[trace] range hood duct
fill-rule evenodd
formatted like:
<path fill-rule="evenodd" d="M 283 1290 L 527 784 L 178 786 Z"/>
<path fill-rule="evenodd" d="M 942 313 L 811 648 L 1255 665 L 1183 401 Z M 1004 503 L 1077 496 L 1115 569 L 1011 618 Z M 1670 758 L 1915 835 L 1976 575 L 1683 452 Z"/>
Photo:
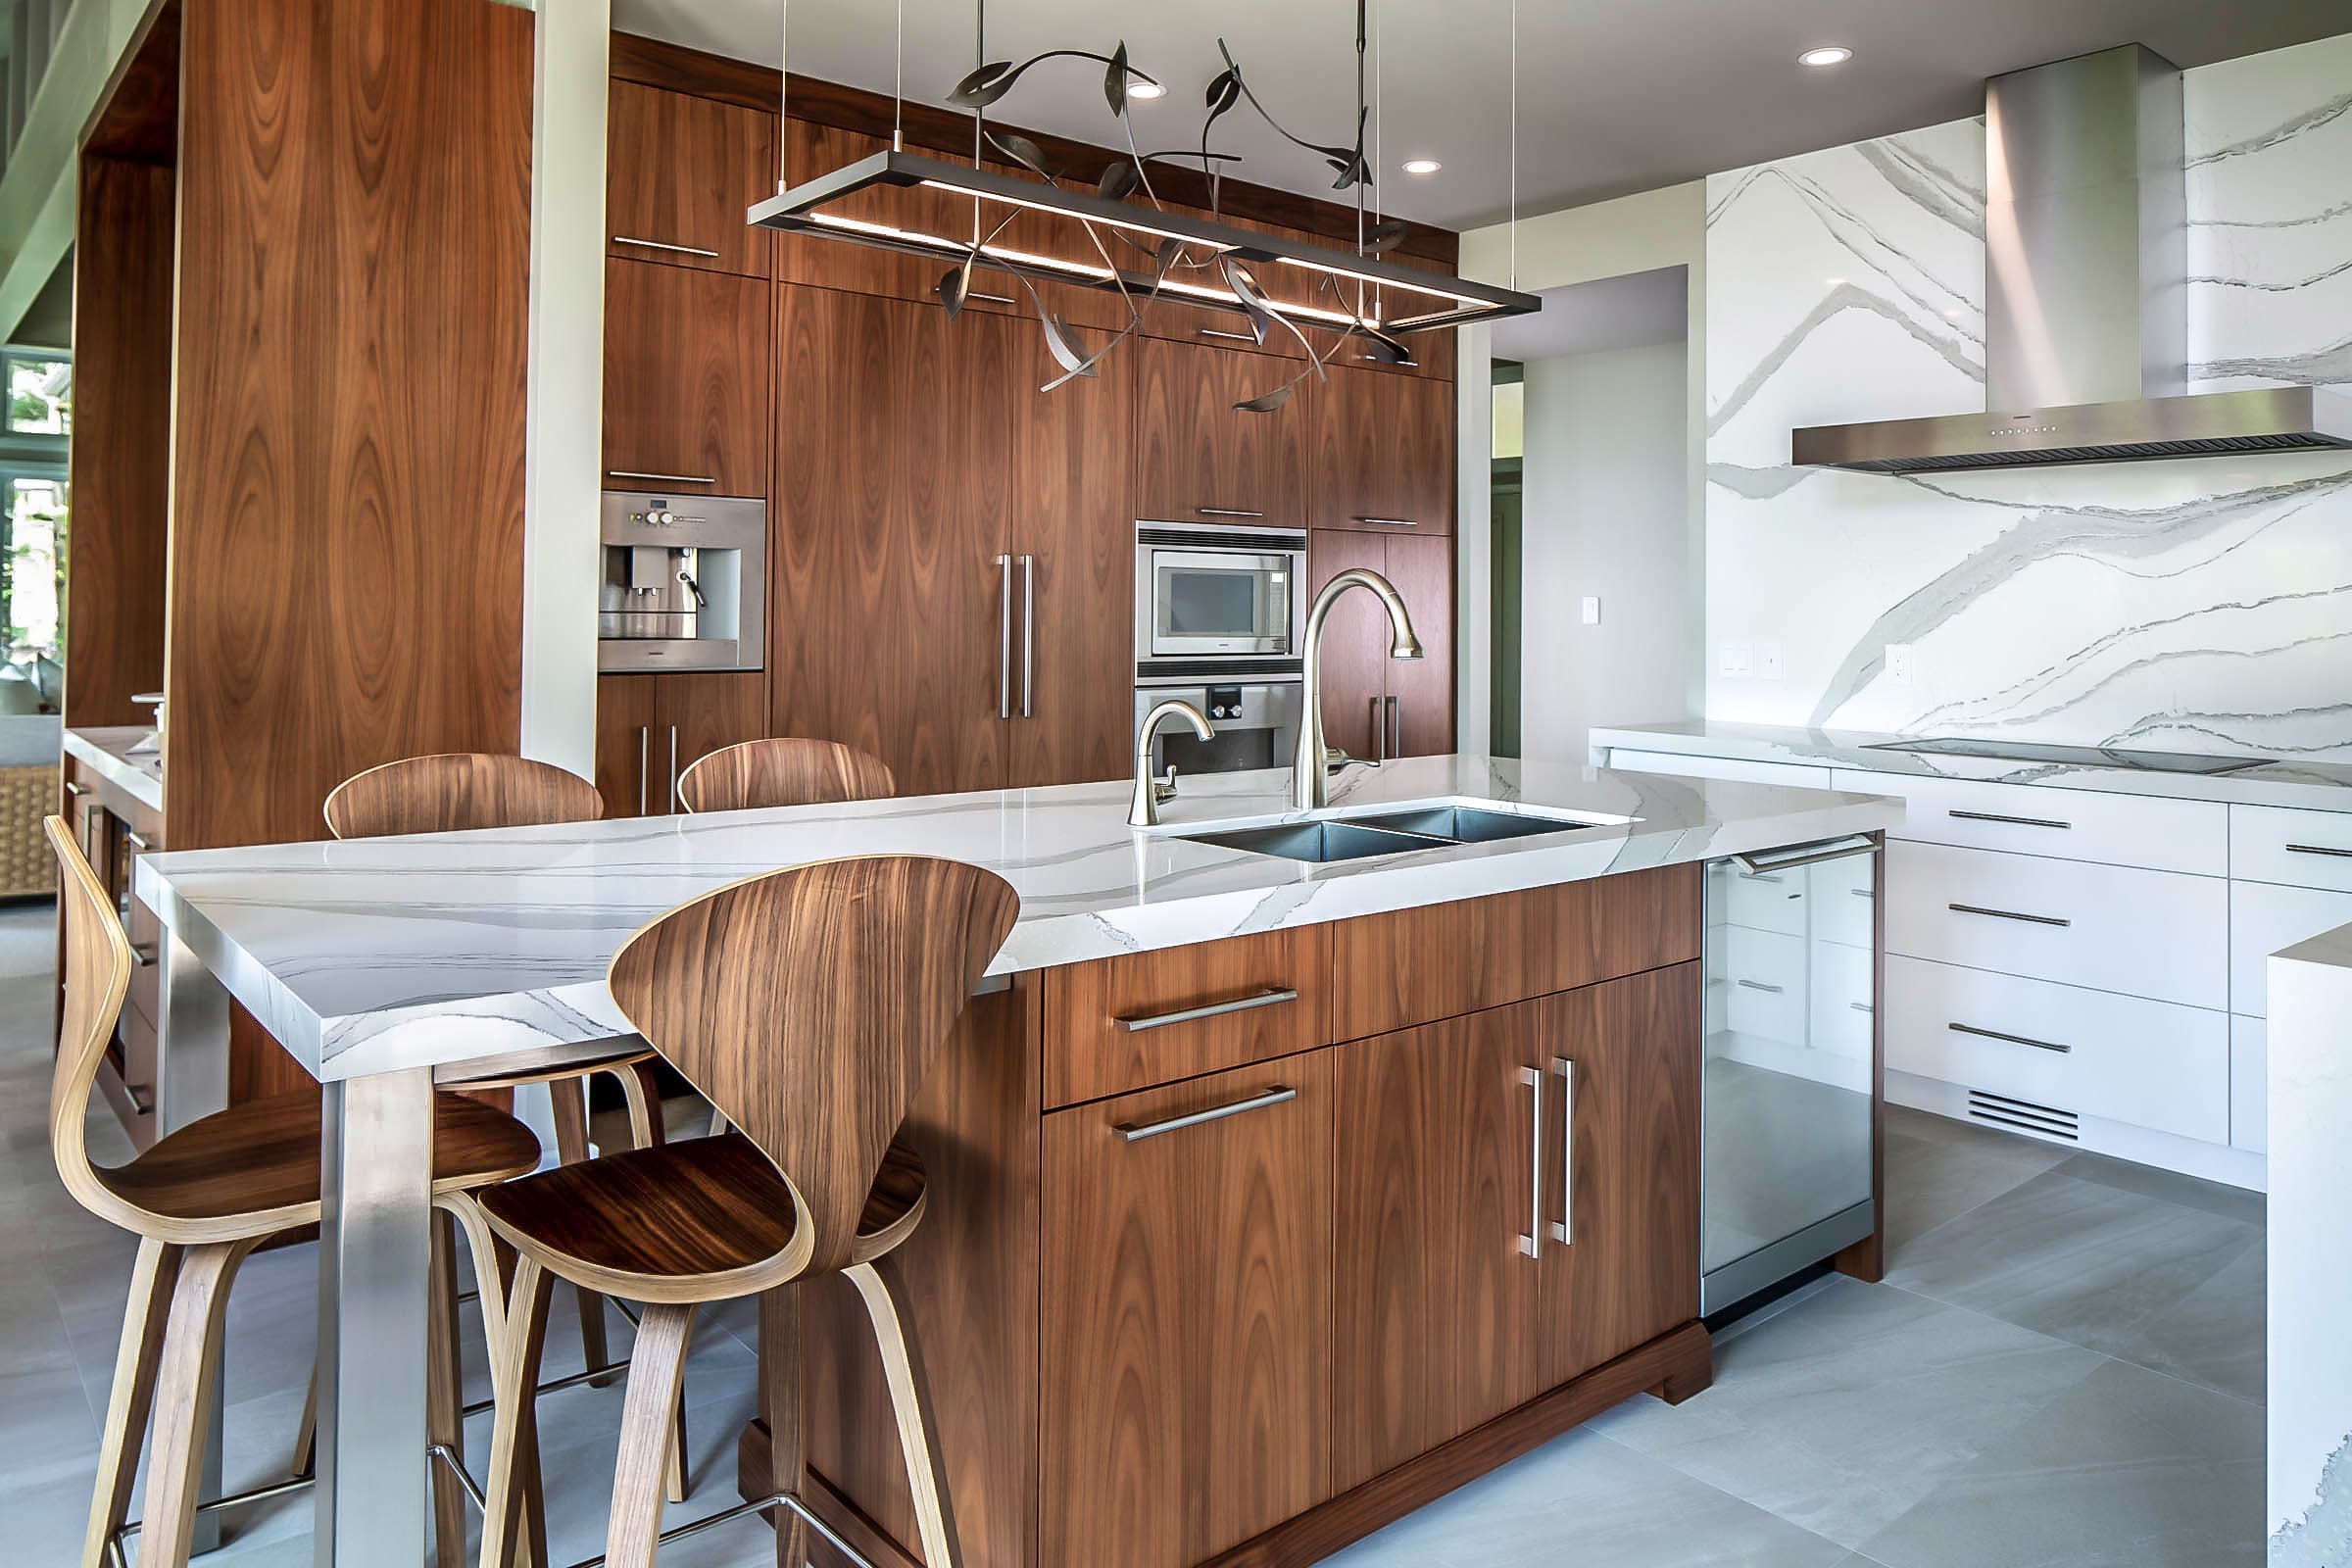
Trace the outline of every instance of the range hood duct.
<path fill-rule="evenodd" d="M 1987 206 L 1985 211 L 1987 404 L 1995 413 L 1801 428 L 1792 433 L 1793 464 L 1902 472 L 2140 460 L 2352 446 L 2352 399 L 2311 386 L 2186 396 L 2186 235 L 2181 77 L 2178 67 L 2140 45 L 2130 45 L 1991 78 L 1986 87 Z"/>

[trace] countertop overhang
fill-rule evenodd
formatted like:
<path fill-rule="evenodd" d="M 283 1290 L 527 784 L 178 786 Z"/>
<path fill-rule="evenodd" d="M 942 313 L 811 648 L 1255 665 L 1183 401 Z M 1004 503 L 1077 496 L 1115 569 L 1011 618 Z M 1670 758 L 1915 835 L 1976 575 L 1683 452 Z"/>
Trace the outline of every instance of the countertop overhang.
<path fill-rule="evenodd" d="M 742 878 L 823 858 L 896 853 L 943 856 L 986 866 L 1008 879 L 1023 900 L 1018 923 L 989 972 L 1004 974 L 1877 831 L 1899 821 L 1901 803 L 1885 798 L 1452 755 L 1351 769 L 1332 780 L 1332 811 L 1443 800 L 1632 819 L 1556 835 L 1435 848 L 1375 859 L 1313 866 L 1182 839 L 1200 825 L 1291 820 L 1288 769 L 1189 778 L 1156 831 L 1127 826 L 1128 781 L 689 816 L 640 818 L 466 833 L 170 853 L 137 861 L 136 894 L 286 1049 L 322 1081 L 571 1047 L 628 1032 L 604 983 L 611 956 L 635 930 L 669 907 Z"/>

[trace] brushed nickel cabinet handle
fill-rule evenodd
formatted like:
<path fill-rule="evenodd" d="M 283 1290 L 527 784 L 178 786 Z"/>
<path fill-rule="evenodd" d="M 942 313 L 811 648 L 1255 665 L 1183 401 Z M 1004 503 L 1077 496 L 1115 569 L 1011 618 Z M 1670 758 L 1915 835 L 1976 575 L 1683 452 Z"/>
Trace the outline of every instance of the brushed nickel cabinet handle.
<path fill-rule="evenodd" d="M 1875 842 L 1857 835 L 1776 850 L 1736 854 L 1732 858 L 1752 873 L 1775 871 L 1876 854 L 1879 848 Z"/>
<path fill-rule="evenodd" d="M 1021 674 L 1021 716 L 1025 719 L 1033 717 L 1033 685 L 1035 602 L 1034 556 L 1023 555 L 1019 558 L 1022 571 L 1023 598 Z"/>
<path fill-rule="evenodd" d="M 152 966 L 155 961 L 156 951 L 154 945 L 140 944 L 130 944 L 129 949 L 134 966 L 141 968 Z"/>
<path fill-rule="evenodd" d="M 1375 744 L 1374 765 L 1384 765 L 1387 759 L 1387 745 L 1386 726 L 1382 709 L 1382 700 L 1378 695 L 1369 699 L 1369 718 Z"/>
<path fill-rule="evenodd" d="M 1010 718 L 1011 594 L 1011 571 L 1012 558 L 1007 554 L 1000 554 L 995 559 L 1000 574 L 1000 676 L 998 716 L 1001 720 Z"/>
<path fill-rule="evenodd" d="M 679 808 L 678 786 L 678 728 L 673 724 L 668 728 L 669 776 L 668 799 L 668 814 L 678 814 Z"/>
<path fill-rule="evenodd" d="M 717 259 L 721 253 L 715 250 L 623 235 L 613 235 L 613 243 L 651 249 L 673 254 L 691 255 L 709 259 Z"/>
<path fill-rule="evenodd" d="M 2288 843 L 2283 848 L 2289 853 L 2293 853 L 2327 857 L 2352 858 L 2352 849 L 2326 846 L 2292 843 Z"/>
<path fill-rule="evenodd" d="M 1418 526 L 1417 519 L 1379 516 L 1357 515 L 1352 519 L 1361 524 L 1409 528 Z"/>
<path fill-rule="evenodd" d="M 1401 713 L 1400 699 L 1391 695 L 1386 700 L 1391 734 L 1384 744 L 1384 759 L 1403 757 L 1401 734 Z"/>
<path fill-rule="evenodd" d="M 714 485 L 718 482 L 714 476 L 701 476 L 633 470 L 607 470 L 608 477 L 669 482 Z"/>
<path fill-rule="evenodd" d="M 123 835 L 126 842 L 138 853 L 151 853 L 153 848 L 151 841 L 137 832 L 126 828 Z"/>
<path fill-rule="evenodd" d="M 1561 1172 L 1562 1219 L 1550 1227 L 1552 1238 L 1564 1245 L 1573 1245 L 1574 1154 L 1575 1141 L 1575 1089 L 1573 1060 L 1563 1057 L 1553 1057 L 1550 1066 L 1562 1081 L 1563 1111 L 1562 1168 Z"/>
<path fill-rule="evenodd" d="M 1544 1124 L 1542 1102 L 1544 1074 L 1535 1067 L 1518 1068 L 1518 1080 L 1531 1088 L 1531 1205 L 1529 1230 L 1518 1237 L 1519 1250 L 1529 1258 L 1540 1258 L 1544 1234 L 1543 1162 L 1542 1155 Z"/>
<path fill-rule="evenodd" d="M 1736 983 L 1740 987 L 1774 995 L 1784 994 L 1785 986 L 1743 978 L 1740 978 Z"/>
<path fill-rule="evenodd" d="M 1118 1124 L 1111 1130 L 1126 1144 L 1197 1126 L 1297 1100 L 1298 1092 L 1293 1088 L 1276 1086 L 1258 1095 L 1222 1105 L 1155 1122 L 1140 1124 Z"/>
<path fill-rule="evenodd" d="M 77 782 L 68 779 L 64 784 L 65 792 L 72 797 L 78 797 L 86 793 L 86 787 Z"/>
<path fill-rule="evenodd" d="M 649 814 L 648 778 L 650 767 L 650 726 L 640 726 L 639 790 L 639 816 Z"/>
<path fill-rule="evenodd" d="M 1947 816 L 1955 819 L 2056 829 L 2071 829 L 2073 823 L 2063 820 L 2039 818 L 1959 809 L 1947 809 Z"/>
<path fill-rule="evenodd" d="M 1410 359 L 1390 361 L 1371 353 L 1360 353 L 1355 358 L 1364 362 L 1403 368 L 1420 368 L 1420 361 Z"/>
<path fill-rule="evenodd" d="M 1008 306 L 1019 303 L 1012 296 L 975 291 L 967 291 L 965 298 L 969 300 L 975 300 Z"/>
<path fill-rule="evenodd" d="M 1949 902 L 1946 908 L 1955 912 L 2061 928 L 2072 926 L 2071 918 L 2042 915 L 1998 909 Z"/>
<path fill-rule="evenodd" d="M 1261 518 L 1267 514 L 1262 511 L 1246 509 L 1200 506 L 1194 509 L 1200 514 L 1205 515 Z"/>
<path fill-rule="evenodd" d="M 1173 1025 L 1271 1006 L 1298 1000 L 1298 993 L 1293 988 L 1274 988 L 1247 996 L 1158 1014 L 1112 1017 L 1111 1021 L 1114 1027 L 1124 1032 L 1142 1032 Z"/>
<path fill-rule="evenodd" d="M 1947 1029 L 1952 1032 L 2024 1046 L 2055 1054 L 2071 1054 L 2071 1045 L 2047 1042 L 2030 1037 L 1954 1022 L 1947 1022 Z"/>
<path fill-rule="evenodd" d="M 1202 327 L 1197 329 L 1199 336 L 1221 340 L 1255 344 L 1259 341 L 1250 333 Z"/>

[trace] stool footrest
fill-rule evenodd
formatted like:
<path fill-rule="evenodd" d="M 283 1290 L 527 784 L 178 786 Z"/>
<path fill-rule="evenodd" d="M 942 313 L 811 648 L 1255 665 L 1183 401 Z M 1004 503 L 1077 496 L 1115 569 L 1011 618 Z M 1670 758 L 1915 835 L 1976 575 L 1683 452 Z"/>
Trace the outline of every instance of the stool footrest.
<path fill-rule="evenodd" d="M 657 1538 L 658 1544 L 665 1545 L 746 1515 L 778 1506 L 789 1508 L 858 1568 L 876 1567 L 805 1504 L 798 1494 L 790 1492 L 779 1492 L 765 1497 L 742 1502 L 660 1534 Z M 568 1568 L 602 1568 L 608 1558 L 601 1554 L 572 1563 Z"/>

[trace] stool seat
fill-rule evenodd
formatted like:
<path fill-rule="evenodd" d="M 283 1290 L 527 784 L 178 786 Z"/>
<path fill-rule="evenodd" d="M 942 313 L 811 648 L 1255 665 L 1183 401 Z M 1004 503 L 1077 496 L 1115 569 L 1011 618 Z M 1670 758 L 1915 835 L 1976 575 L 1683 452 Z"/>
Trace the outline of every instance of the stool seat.
<path fill-rule="evenodd" d="M 121 1200 L 152 1214 L 220 1232 L 210 1241 L 262 1236 L 318 1221 L 321 1186 L 321 1105 L 318 1094 L 299 1092 L 233 1104 L 168 1135 L 127 1164 L 94 1171 L 99 1181 Z M 435 1197 L 527 1174 L 540 1163 L 541 1146 L 527 1126 L 505 1112 L 461 1095 L 436 1095 L 433 1184 Z"/>
<path fill-rule="evenodd" d="M 760 1274 L 778 1265 L 794 1240 L 797 1213 L 791 1189 L 757 1145 L 737 1133 L 614 1153 L 480 1191 L 475 1197 L 498 1234 L 562 1277 L 648 1300 L 710 1300 L 714 1285 L 756 1291 Z M 894 1249 L 920 1220 L 926 1194 L 924 1166 L 911 1147 L 894 1140 L 885 1154 L 860 1214 L 853 1256 L 860 1261 Z"/>

